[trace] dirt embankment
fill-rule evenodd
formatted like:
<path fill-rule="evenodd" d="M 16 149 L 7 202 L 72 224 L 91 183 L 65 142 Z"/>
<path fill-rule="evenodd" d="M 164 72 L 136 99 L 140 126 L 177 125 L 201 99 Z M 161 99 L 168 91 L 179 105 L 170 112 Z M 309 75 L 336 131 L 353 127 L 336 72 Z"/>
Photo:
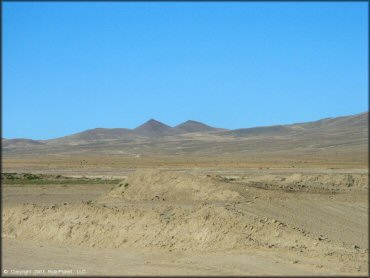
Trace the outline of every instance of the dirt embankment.
<path fill-rule="evenodd" d="M 304 186 L 308 197 L 309 191 L 333 189 L 344 194 L 350 190 L 363 190 L 367 185 L 365 175 L 339 175 L 331 177 L 327 175 L 306 176 L 301 174 L 284 176 L 227 177 L 146 170 L 142 170 L 131 174 L 107 193 L 96 200 L 78 203 L 64 203 L 51 205 L 19 204 L 3 207 L 3 237 L 16 239 L 22 241 L 41 243 L 49 242 L 54 244 L 102 248 L 122 248 L 190 252 L 200 252 L 255 249 L 305 253 L 309 257 L 322 257 L 344 263 L 350 272 L 367 263 L 368 246 L 354 244 L 323 234 L 318 234 L 308 227 L 311 217 L 305 216 L 305 211 L 297 211 L 298 214 L 309 218 L 303 223 L 294 220 L 287 209 L 289 202 L 297 202 L 307 197 L 299 195 L 295 196 L 295 191 Z M 340 203 L 327 208 L 338 210 L 339 221 L 348 221 L 341 214 Z M 281 209 L 281 213 L 267 212 L 273 208 Z M 350 212 L 362 213 L 362 208 L 355 208 Z M 280 198 L 275 207 L 272 202 L 274 197 Z M 321 206 L 317 211 L 322 219 L 323 214 Z M 293 194 L 284 192 L 291 186 Z M 356 237 L 356 230 L 348 230 L 354 235 L 350 238 Z M 312 214 L 317 212 L 312 204 Z M 355 223 L 359 228 L 361 223 Z"/>
<path fill-rule="evenodd" d="M 236 191 L 231 190 L 225 182 L 215 176 L 205 175 L 196 175 L 172 172 L 164 172 L 148 169 L 150 170 L 139 170 L 129 175 L 127 179 L 119 184 L 117 188 L 112 189 L 102 200 L 112 198 L 129 201 L 165 201 L 165 200 L 174 202 L 179 201 L 235 201 L 242 200 L 242 196 Z"/>
<path fill-rule="evenodd" d="M 337 173 L 333 174 L 299 174 L 281 175 L 281 174 L 254 176 L 245 176 L 235 182 L 243 183 L 248 186 L 252 186 L 264 189 L 281 189 L 288 191 L 319 193 L 330 193 L 349 192 L 355 190 L 367 189 L 368 185 L 368 174 L 341 174 Z"/>

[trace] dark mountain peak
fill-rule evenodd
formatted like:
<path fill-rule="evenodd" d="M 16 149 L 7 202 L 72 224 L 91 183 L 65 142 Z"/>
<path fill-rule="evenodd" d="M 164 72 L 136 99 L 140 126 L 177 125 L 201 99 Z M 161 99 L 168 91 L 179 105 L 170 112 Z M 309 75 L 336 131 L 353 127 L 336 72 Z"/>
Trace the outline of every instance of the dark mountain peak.
<path fill-rule="evenodd" d="M 189 120 L 185 122 L 180 124 L 175 127 L 176 129 L 187 132 L 206 132 L 215 131 L 219 131 L 222 129 L 212 127 L 200 122 L 192 120 Z"/>
<path fill-rule="evenodd" d="M 151 119 L 144 123 L 145 124 L 156 125 L 167 126 L 167 127 L 169 126 L 153 118 L 151 118 Z"/>
<path fill-rule="evenodd" d="M 135 130 L 140 130 L 150 128 L 171 128 L 171 127 L 152 118 L 143 124 L 134 129 Z"/>
<path fill-rule="evenodd" d="M 151 119 L 134 129 L 134 131 L 140 134 L 153 135 L 168 135 L 173 134 L 174 130 L 169 126 L 154 119 Z"/>
<path fill-rule="evenodd" d="M 184 122 L 183 123 L 178 125 L 179 126 L 187 126 L 194 125 L 206 127 L 211 127 L 201 122 L 192 120 L 188 120 Z"/>
<path fill-rule="evenodd" d="M 198 121 L 190 120 L 188 120 L 183 123 L 181 124 L 197 124 L 206 125 Z"/>

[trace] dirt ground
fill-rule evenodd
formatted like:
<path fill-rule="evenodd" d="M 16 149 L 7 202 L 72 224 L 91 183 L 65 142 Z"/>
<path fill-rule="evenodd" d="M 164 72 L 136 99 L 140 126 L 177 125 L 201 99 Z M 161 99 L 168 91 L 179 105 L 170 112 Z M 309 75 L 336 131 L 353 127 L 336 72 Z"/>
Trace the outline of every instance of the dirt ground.
<path fill-rule="evenodd" d="M 133 161 L 134 167 L 119 167 L 117 162 L 104 162 L 102 167 L 85 163 L 76 168 L 77 160 L 69 166 L 66 160 L 32 163 L 24 160 L 22 164 L 13 159 L 4 164 L 3 172 L 24 172 L 58 174 L 73 177 L 69 182 L 62 183 L 48 182 L 28 184 L 23 182 L 3 182 L 2 191 L 2 259 L 2 273 L 9 275 L 226 275 L 368 275 L 368 172 L 366 167 L 350 167 L 310 164 L 305 168 L 287 164 L 283 167 L 274 167 L 273 163 L 233 166 L 233 162 L 221 162 L 205 166 L 201 163 L 190 168 L 185 160 L 149 168 L 150 163 L 143 165 Z M 84 177 L 88 178 L 119 179 L 119 183 L 75 182 L 75 178 Z"/>

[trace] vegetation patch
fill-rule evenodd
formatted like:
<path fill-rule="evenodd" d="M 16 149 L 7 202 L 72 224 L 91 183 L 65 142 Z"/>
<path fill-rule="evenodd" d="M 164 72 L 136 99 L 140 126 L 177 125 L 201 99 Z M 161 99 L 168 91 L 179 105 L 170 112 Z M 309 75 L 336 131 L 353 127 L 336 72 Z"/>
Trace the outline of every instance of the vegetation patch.
<path fill-rule="evenodd" d="M 120 182 L 120 180 L 116 179 L 87 178 L 87 177 L 78 178 L 72 177 L 67 177 L 60 175 L 33 174 L 31 173 L 1 173 L 1 182 L 6 185 L 9 184 L 21 185 L 24 184 L 44 185 L 59 184 L 63 185 L 64 184 L 116 184 Z"/>

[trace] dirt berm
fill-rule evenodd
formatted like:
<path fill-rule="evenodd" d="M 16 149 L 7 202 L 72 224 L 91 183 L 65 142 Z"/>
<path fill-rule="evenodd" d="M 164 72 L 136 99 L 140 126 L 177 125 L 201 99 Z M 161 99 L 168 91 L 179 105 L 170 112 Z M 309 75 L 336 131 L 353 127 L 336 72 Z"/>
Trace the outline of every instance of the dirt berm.
<path fill-rule="evenodd" d="M 118 198 L 123 200 L 132 201 L 142 200 L 151 201 L 162 200 L 173 201 L 236 201 L 244 199 L 237 191 L 231 190 L 229 185 L 217 176 L 205 175 L 194 175 L 189 173 L 169 172 L 164 172 L 157 170 L 146 169 L 137 171 L 128 176 L 126 180 L 119 184 L 117 188 L 113 188 L 102 200 L 113 198 Z"/>
<path fill-rule="evenodd" d="M 3 209 L 3 236 L 20 240 L 40 242 L 51 242 L 59 244 L 108 248 L 147 248 L 189 251 L 233 250 L 249 248 L 283 249 L 333 253 L 343 256 L 364 256 L 356 249 L 348 250 L 341 244 L 313 234 L 268 216 L 254 212 L 251 194 L 257 193 L 238 185 L 236 191 L 229 189 L 234 187 L 221 178 L 204 175 L 199 177 L 188 174 L 144 170 L 134 173 L 97 202 L 85 202 L 74 204 L 39 205 L 33 204 L 20 204 Z M 256 189 L 264 194 L 265 190 Z M 112 199 L 120 202 L 109 202 Z"/>

